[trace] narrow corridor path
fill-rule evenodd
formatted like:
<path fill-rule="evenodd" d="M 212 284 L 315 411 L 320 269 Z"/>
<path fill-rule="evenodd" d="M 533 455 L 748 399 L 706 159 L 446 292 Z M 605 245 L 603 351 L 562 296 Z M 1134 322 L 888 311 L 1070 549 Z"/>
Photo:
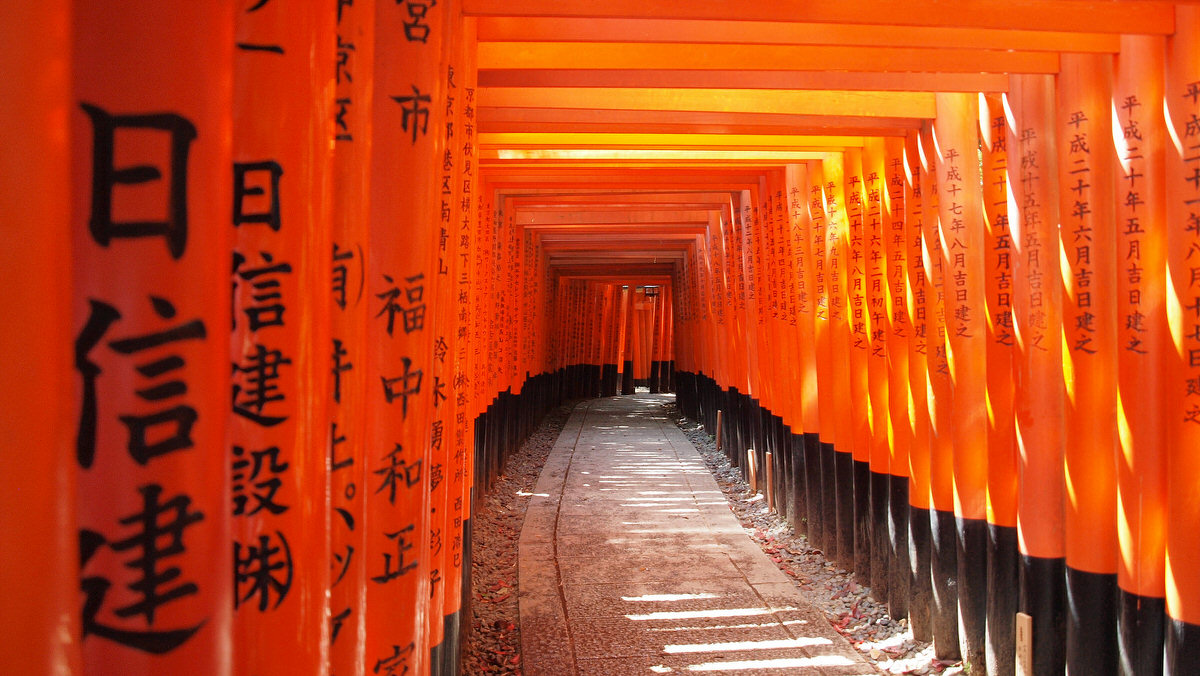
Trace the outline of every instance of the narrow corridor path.
<path fill-rule="evenodd" d="M 876 673 L 815 609 L 805 603 L 791 583 L 743 531 L 695 448 L 667 417 L 664 408 L 674 396 L 641 394 L 585 401 L 571 415 L 543 469 L 527 511 L 519 546 L 519 605 L 524 673 L 533 676 L 695 673 L 852 675 Z"/>

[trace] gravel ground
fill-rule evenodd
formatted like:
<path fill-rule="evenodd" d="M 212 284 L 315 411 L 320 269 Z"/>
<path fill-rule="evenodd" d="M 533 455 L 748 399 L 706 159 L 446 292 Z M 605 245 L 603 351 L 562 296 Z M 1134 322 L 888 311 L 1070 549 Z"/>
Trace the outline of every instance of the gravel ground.
<path fill-rule="evenodd" d="M 491 492 L 476 505 L 473 517 L 473 565 L 471 573 L 473 594 L 472 615 L 472 631 L 464 650 L 463 673 L 468 676 L 483 674 L 521 675 L 520 635 L 517 597 L 518 543 L 530 495 L 544 464 L 575 404 L 571 403 L 550 412 L 533 435 L 510 457 L 504 474 L 498 478 Z"/>
<path fill-rule="evenodd" d="M 870 598 L 870 589 L 857 582 L 854 575 L 825 560 L 820 551 L 809 547 L 805 536 L 796 534 L 785 520 L 768 510 L 763 496 L 751 494 L 745 481 L 699 424 L 682 417 L 673 403 L 668 405 L 668 413 L 699 451 L 747 533 L 794 582 L 808 602 L 823 612 L 834 628 L 849 639 L 882 674 L 962 674 L 961 665 L 935 660 L 931 644 L 915 641 L 905 619 L 895 620 L 886 615 L 886 607 Z M 467 676 L 483 674 L 521 675 L 520 637 L 517 598 L 517 546 L 529 497 L 543 466 L 575 403 L 569 403 L 549 413 L 538 429 L 510 459 L 504 475 L 498 478 L 490 494 L 476 505 L 474 516 L 472 631 L 464 651 L 462 672 Z"/>
<path fill-rule="evenodd" d="M 883 674 L 962 674 L 961 664 L 954 662 L 945 662 L 935 659 L 932 644 L 914 640 L 906 619 L 895 620 L 887 614 L 885 604 L 877 603 L 870 595 L 870 588 L 861 584 L 853 574 L 826 560 L 820 550 L 810 547 L 805 536 L 796 533 L 782 517 L 768 510 L 764 495 L 753 494 L 737 467 L 732 467 L 724 453 L 716 450 L 715 441 L 699 424 L 682 416 L 673 403 L 668 406 L 668 413 L 701 454 L 746 532 L 793 582 L 807 601 L 822 612 L 836 630 L 848 639 Z"/>

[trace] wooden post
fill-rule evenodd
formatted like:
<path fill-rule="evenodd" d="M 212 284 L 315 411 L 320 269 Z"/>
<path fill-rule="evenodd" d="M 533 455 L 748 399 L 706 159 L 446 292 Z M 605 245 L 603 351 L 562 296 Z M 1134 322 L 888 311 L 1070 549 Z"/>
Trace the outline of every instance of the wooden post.
<path fill-rule="evenodd" d="M 1165 398 L 1170 376 L 1162 368 L 1172 348 L 1167 317 L 1166 270 L 1167 240 L 1165 164 L 1168 137 L 1164 117 L 1147 102 L 1164 100 L 1165 38 L 1153 36 L 1122 36 L 1121 52 L 1117 57 L 1113 99 L 1121 135 L 1116 137 L 1117 179 L 1117 254 L 1121 262 L 1116 273 L 1118 394 L 1117 401 L 1118 431 L 1116 528 L 1120 553 L 1117 559 L 1118 605 L 1117 627 L 1119 660 L 1134 674 L 1162 673 L 1165 607 L 1164 558 L 1166 519 L 1167 454 Z"/>
<path fill-rule="evenodd" d="M 74 3 L 73 95 L 69 134 L 73 143 L 72 216 L 77 414 L 78 513 L 84 669 L 134 674 L 179 673 L 229 674 L 233 600 L 228 458 L 222 453 L 231 392 L 228 336 L 230 329 L 229 269 L 234 12 L 231 4 L 178 1 L 113 3 L 87 0 Z"/>
<path fill-rule="evenodd" d="M 1200 12 L 1197 7 L 1176 7 L 1176 33 L 1168 39 L 1164 98 L 1171 142 L 1166 155 L 1167 235 L 1167 292 L 1172 347 L 1164 364 L 1167 442 L 1166 578 L 1165 582 L 1168 625 L 1166 629 L 1164 674 L 1181 675 L 1193 669 L 1200 660 L 1200 538 L 1195 537 L 1200 524 L 1200 502 L 1196 498 L 1196 479 L 1200 472 L 1200 378 L 1200 274 L 1195 274 L 1197 252 L 1200 248 L 1200 174 L 1200 64 Z"/>
<path fill-rule="evenodd" d="M 757 482 L 757 462 L 756 451 L 752 448 L 748 448 L 746 452 L 747 453 L 748 481 L 752 495 L 757 495 L 758 491 Z"/>
<path fill-rule="evenodd" d="M 908 215 L 905 146 L 904 138 L 886 139 L 883 241 L 886 260 L 886 296 L 885 311 L 889 319 L 887 340 L 888 412 L 891 437 L 888 466 L 888 526 L 889 614 L 895 619 L 909 616 L 909 599 L 911 592 L 911 575 L 908 563 L 909 497 L 909 455 L 914 436 L 910 412 L 911 395 L 909 366 L 910 356 L 910 341 L 915 339 L 913 322 L 907 306 L 909 293 L 908 262 L 911 247 L 907 233 Z"/>
<path fill-rule="evenodd" d="M 369 585 L 365 556 L 366 541 L 365 502 L 372 476 L 367 467 L 365 402 L 374 390 L 367 378 L 366 359 L 370 299 L 365 294 L 366 253 L 369 246 L 369 171 L 372 124 L 369 103 L 374 92 L 374 8 L 343 6 L 337 17 L 335 89 L 336 116 L 333 130 L 331 248 L 323 262 L 330 268 L 331 307 L 330 412 L 328 458 L 330 477 L 330 673 L 363 676 L 368 668 L 362 655 L 364 647 L 365 586 Z"/>
<path fill-rule="evenodd" d="M 1069 673 L 1111 673 L 1117 670 L 1116 609 L 1117 538 L 1116 525 L 1116 451 L 1117 337 L 1116 280 L 1118 264 L 1114 218 L 1116 207 L 1112 121 L 1112 60 L 1109 54 L 1063 54 L 1058 79 L 1057 118 L 1060 213 L 1060 251 L 1065 265 L 1063 308 L 1063 367 L 1065 394 L 1064 472 L 1069 498 L 1064 504 L 1067 603 L 1066 668 Z"/>
<path fill-rule="evenodd" d="M 331 359 L 346 358 L 331 348 L 329 299 L 330 277 L 330 156 L 334 102 L 325 96 L 334 79 L 334 8 L 307 6 L 298 12 L 266 5 L 257 11 L 239 11 L 235 21 L 233 167 L 232 260 L 233 330 L 229 337 L 234 393 L 226 434 L 232 483 L 234 586 L 234 670 L 238 673 L 270 674 L 327 673 L 329 656 L 330 498 L 326 481 L 330 427 L 328 389 Z M 283 633 L 296 637 L 295 645 L 277 645 L 273 639 Z M 280 572 L 269 576 L 278 586 L 263 583 L 263 566 Z M 265 372 L 275 376 L 270 384 L 263 381 Z M 273 386 L 274 396 L 262 391 Z"/>
<path fill-rule="evenodd" d="M 908 506 L 910 514 L 908 526 L 908 566 L 910 574 L 910 601 L 909 618 L 916 639 L 924 641 L 932 640 L 932 598 L 930 564 L 931 542 L 930 435 L 927 368 L 931 325 L 929 299 L 932 293 L 927 272 L 924 244 L 924 173 L 928 172 L 922 165 L 919 133 L 913 131 L 905 139 L 907 221 L 905 231 L 907 246 L 907 309 L 913 325 L 913 336 L 909 343 L 907 409 L 912 438 L 908 459 Z"/>
<path fill-rule="evenodd" d="M 435 579 L 431 562 L 430 504 L 435 460 L 428 442 L 435 415 L 436 383 L 432 372 L 435 346 L 433 286 L 441 272 L 438 229 L 429 225 L 441 221 L 440 179 L 446 146 L 445 119 L 447 74 L 441 68 L 444 22 L 450 20 L 445 5 L 399 5 L 375 3 L 375 93 L 371 108 L 373 130 L 371 159 L 370 232 L 365 298 L 372 303 L 367 338 L 366 464 L 372 476 L 365 497 L 366 628 L 365 657 L 367 664 L 387 663 L 419 673 L 429 672 L 428 602 Z M 396 223 L 425 224 L 399 231 Z M 508 353 L 498 360 L 507 365 L 517 361 Z"/>
<path fill-rule="evenodd" d="M 1017 441 L 1021 449 L 1017 525 L 1021 556 L 1019 611 L 1032 616 L 1033 674 L 1062 672 L 1065 638 L 1064 597 L 1063 484 L 1062 452 L 1063 410 L 1061 289 L 1058 248 L 1058 195 L 1054 121 L 1055 99 L 1052 77 L 1034 75 L 1014 76 L 1009 98 L 1015 124 L 1008 131 L 1007 144 L 1014 156 L 1009 212 L 1015 252 L 1013 309 L 1016 343 L 1014 358 L 1014 407 Z"/>
<path fill-rule="evenodd" d="M 933 601 L 932 614 L 933 637 L 938 659 L 957 659 L 959 655 L 957 584 L 957 539 L 954 512 L 953 393 L 947 336 L 946 266 L 943 254 L 943 229 L 939 206 L 943 196 L 940 189 L 939 157 L 932 124 L 927 124 L 921 129 L 923 211 L 923 242 L 929 288 L 927 394 L 930 425 L 930 514 L 931 572 Z"/>
<path fill-rule="evenodd" d="M 871 451 L 868 350 L 869 338 L 867 284 L 867 239 L 864 225 L 867 207 L 867 192 L 865 186 L 862 150 L 848 149 L 844 156 L 847 236 L 846 283 L 847 321 L 849 400 L 847 408 L 852 444 L 852 461 L 847 487 L 851 497 L 852 508 L 849 514 L 853 545 L 852 567 L 866 581 L 872 580 L 871 536 L 872 532 L 870 464 Z"/>
<path fill-rule="evenodd" d="M 71 95 L 71 4 L 65 1 L 17 0 L 0 11 L 0 73 L 0 97 L 15 104 L 0 107 L 0 123 L 11 132 L 0 157 L 0 211 L 5 214 L 5 236 L 15 243 L 0 252 L 1 313 L 10 320 L 0 335 L 0 353 L 9 356 L 0 363 L 0 435 L 4 465 L 20 469 L 12 474 L 12 484 L 0 492 L 0 530 L 7 544 L 0 548 L 0 587 L 6 591 L 0 616 L 0 652 L 12 674 L 81 674 L 79 610 L 79 558 L 76 508 L 74 432 L 79 411 L 68 394 L 78 381 L 71 364 L 71 304 L 73 229 L 87 229 L 86 220 L 71 218 L 71 146 L 65 123 L 78 111 Z"/>
<path fill-rule="evenodd" d="M 765 454 L 766 491 L 768 509 L 775 512 L 775 498 L 774 475 L 773 456 L 772 452 L 768 451 Z"/>
<path fill-rule="evenodd" d="M 985 632 L 987 575 L 986 568 L 987 523 L 986 519 L 987 443 L 986 360 L 987 318 L 985 300 L 985 237 L 978 148 L 978 97 L 971 94 L 938 94 L 937 99 L 938 113 L 934 129 L 936 139 L 940 228 L 948 359 L 953 387 L 950 428 L 953 441 L 953 515 L 958 543 L 957 580 L 960 649 L 964 660 L 974 669 L 986 670 Z"/>
<path fill-rule="evenodd" d="M 988 416 L 987 463 L 987 663 L 990 674 L 1010 674 L 1013 668 L 1013 618 L 1017 610 L 1018 560 L 1016 518 L 1018 452 L 1013 421 L 1012 355 L 1015 343 L 1012 315 L 1013 279 L 1013 245 L 1008 213 L 1008 172 L 1007 119 L 1001 98 L 996 95 L 980 96 L 979 128 L 983 161 L 983 206 L 986 219 L 986 241 L 987 373 L 987 401 L 993 413 Z"/>

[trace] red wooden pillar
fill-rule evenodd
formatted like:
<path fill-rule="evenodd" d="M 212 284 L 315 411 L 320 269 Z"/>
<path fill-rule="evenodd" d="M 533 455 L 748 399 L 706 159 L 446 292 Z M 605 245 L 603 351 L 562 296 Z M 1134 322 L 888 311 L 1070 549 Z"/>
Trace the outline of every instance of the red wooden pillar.
<path fill-rule="evenodd" d="M 75 110 L 71 94 L 71 18 L 69 2 L 38 2 L 22 0 L 5 6 L 0 19 L 0 38 L 5 47 L 0 53 L 0 95 L 10 103 L 0 110 L 0 120 L 11 135 L 0 158 L 0 205 L 10 243 L 0 254 L 0 278 L 6 290 L 0 308 L 9 320 L 0 337 L 0 348 L 9 358 L 0 363 L 0 411 L 0 435 L 5 466 L 19 468 L 14 485 L 0 492 L 0 529 L 7 543 L 0 551 L 0 587 L 5 590 L 4 610 L 0 614 L 0 654 L 5 655 L 5 668 L 15 673 L 80 674 L 78 558 L 73 427 L 77 413 L 68 395 L 75 383 L 70 369 L 71 305 L 64 300 L 71 296 L 72 227 L 86 228 L 84 221 L 71 221 L 71 151 L 68 121 Z"/>
<path fill-rule="evenodd" d="M 1014 76 L 1008 98 L 1012 113 L 1005 142 L 1014 155 L 1009 210 L 1014 250 L 1013 271 L 1014 288 L 1013 313 L 1016 341 L 1014 356 L 1014 409 L 1019 459 L 1017 524 L 1021 563 L 1018 610 L 1032 616 L 1033 673 L 1058 673 L 1063 669 L 1065 636 L 1064 600 L 1063 471 L 1062 307 L 1058 242 L 1058 182 L 1054 119 L 1055 103 L 1053 78 L 1045 76 Z"/>
<path fill-rule="evenodd" d="M 982 183 L 985 232 L 987 334 L 986 362 L 988 420 L 987 425 L 987 661 L 989 673 L 1008 674 L 1014 670 L 1014 618 L 1017 606 L 1018 558 L 1016 525 L 1017 477 L 1017 451 L 1013 419 L 1012 356 L 1015 339 L 1012 318 L 1013 276 L 1013 245 L 1008 216 L 1008 179 L 1006 113 L 1000 95 L 989 95 L 979 97 L 979 128 L 982 157 Z"/>
<path fill-rule="evenodd" d="M 936 653 L 940 659 L 956 659 L 959 654 L 957 586 L 957 540 L 954 517 L 953 450 L 953 384 L 948 352 L 945 258 L 943 254 L 939 183 L 938 159 L 940 151 L 935 141 L 933 124 L 926 124 L 921 131 L 924 254 L 929 288 L 928 311 L 927 404 L 930 422 L 930 566 L 933 604 L 931 617 Z"/>
<path fill-rule="evenodd" d="M 325 673 L 328 667 L 330 552 L 330 499 L 326 466 L 331 439 L 328 400 L 331 348 L 329 303 L 330 273 L 330 139 L 333 132 L 332 102 L 325 96 L 334 78 L 333 8 L 308 7 L 300 11 L 269 5 L 238 12 L 235 20 L 232 239 L 233 330 L 230 345 L 233 379 L 232 409 L 227 432 L 232 493 L 234 584 L 234 667 L 237 672 L 261 674 Z M 296 638 L 296 645 L 280 646 L 275 641 L 282 631 Z"/>
<path fill-rule="evenodd" d="M 366 280 L 371 319 L 365 363 L 368 373 L 366 462 L 371 479 L 366 496 L 366 547 L 364 551 L 367 578 L 365 659 L 371 669 L 428 673 L 430 660 L 429 603 L 435 568 L 431 563 L 430 511 L 436 461 L 429 445 L 437 387 L 433 371 L 434 347 L 437 336 L 432 303 L 440 270 L 438 229 L 434 224 L 440 223 L 445 135 L 446 73 L 440 66 L 447 7 L 429 2 L 376 3 L 375 94 L 371 105 L 373 135 L 371 151 L 370 240 Z"/>
<path fill-rule="evenodd" d="M 633 305 L 635 294 L 633 289 L 626 285 L 622 290 L 622 311 L 623 315 L 622 338 L 623 347 L 621 357 L 622 367 L 621 393 L 626 395 L 633 394 L 635 390 L 633 370 L 633 330 L 634 314 Z"/>
<path fill-rule="evenodd" d="M 871 138 L 866 140 L 863 152 L 863 189 L 865 193 L 863 228 L 864 315 L 867 335 L 867 394 L 869 435 L 868 448 L 868 461 L 870 585 L 877 599 L 886 603 L 890 598 L 888 525 L 889 521 L 890 468 L 892 449 L 892 434 L 889 410 L 889 378 L 888 365 L 890 318 L 887 308 L 887 264 L 884 237 L 890 226 L 890 206 L 885 205 L 886 183 L 886 156 L 883 138 Z"/>
<path fill-rule="evenodd" d="M 886 138 L 883 239 L 886 268 L 886 298 L 885 309 L 888 319 L 888 343 L 887 362 L 888 392 L 887 403 L 891 435 L 888 481 L 888 498 L 889 614 L 894 618 L 907 617 L 909 612 L 910 576 L 908 562 L 909 484 L 909 454 L 913 438 L 910 414 L 909 352 L 913 326 L 907 305 L 908 292 L 908 259 L 911 248 L 906 230 L 908 218 L 905 143 L 903 137 Z"/>
<path fill-rule="evenodd" d="M 823 164 L 826 195 L 826 258 L 831 324 L 832 388 L 832 403 L 841 402 L 835 413 L 836 445 L 833 458 L 835 503 L 835 527 L 836 547 L 825 546 L 836 553 L 835 560 L 846 567 L 854 564 L 854 434 L 853 417 L 847 402 L 852 402 L 850 369 L 836 367 L 850 363 L 850 319 L 848 303 L 849 275 L 849 231 L 847 221 L 845 178 L 847 174 L 843 155 L 835 154 L 827 157 Z"/>
<path fill-rule="evenodd" d="M 1200 266 L 1200 199 L 1200 11 L 1194 7 L 1177 7 L 1176 33 L 1168 40 L 1164 97 L 1170 141 L 1166 156 L 1167 234 L 1167 306 L 1173 349 L 1168 353 L 1164 373 L 1167 379 L 1164 391 L 1168 445 L 1167 467 L 1168 495 L 1166 522 L 1166 606 L 1168 621 L 1165 642 L 1165 674 L 1185 674 L 1200 663 L 1200 539 L 1194 536 L 1200 524 L 1200 501 L 1197 497 L 1196 478 L 1200 472 L 1200 382 L 1200 273 L 1195 269 Z"/>
<path fill-rule="evenodd" d="M 910 593 L 909 619 L 916 640 L 932 641 L 931 536 L 931 504 L 930 467 L 931 432 L 927 391 L 929 380 L 927 365 L 930 344 L 930 298 L 933 292 L 929 283 L 926 252 L 924 246 L 924 192 L 926 183 L 920 135 L 912 131 L 905 139 L 905 199 L 907 210 L 907 221 L 905 231 L 907 251 L 907 289 L 906 306 L 914 328 L 909 345 L 908 374 L 908 423 L 911 428 L 912 442 L 909 449 L 908 464 L 909 487 L 908 562 Z"/>
<path fill-rule="evenodd" d="M 457 141 L 452 147 L 457 154 L 458 180 L 455 189 L 461 207 L 450 229 L 450 244 L 456 272 L 452 280 L 453 332 L 447 340 L 453 362 L 454 413 L 453 428 L 453 471 L 446 477 L 450 484 L 448 520 L 450 525 L 442 546 L 447 547 L 446 582 L 444 667 L 448 673 L 457 673 L 457 665 L 470 624 L 471 574 L 470 548 L 475 442 L 475 422 L 478 406 L 472 381 L 475 376 L 472 349 L 480 338 L 472 331 L 474 294 L 478 292 L 474 261 L 481 253 L 473 236 L 477 221 L 483 217 L 476 194 L 479 189 L 477 156 L 475 152 L 477 136 L 476 97 L 477 68 L 475 52 L 476 18 L 464 18 L 462 22 L 462 37 L 459 48 L 463 56 L 456 130 Z"/>
<path fill-rule="evenodd" d="M 963 658 L 973 666 L 985 668 L 987 526 L 986 517 L 987 456 L 986 352 L 987 332 L 985 296 L 985 237 L 978 150 L 978 100 L 974 94 L 937 94 L 938 115 L 934 129 L 937 160 L 945 317 L 949 363 L 953 385 L 951 432 L 953 444 L 954 517 L 958 541 L 957 582 L 960 646 Z"/>
<path fill-rule="evenodd" d="M 374 391 L 366 375 L 366 339 L 372 299 L 366 297 L 366 253 L 369 247 L 369 172 L 371 139 L 373 135 L 370 101 L 374 93 L 374 7 L 344 5 L 336 17 L 332 200 L 331 225 L 331 248 L 323 262 L 330 267 L 331 327 L 329 455 L 330 489 L 330 674 L 363 676 L 367 668 L 364 652 L 365 603 L 368 580 L 365 557 L 366 529 L 364 507 L 372 477 L 367 469 L 365 403 Z"/>
<path fill-rule="evenodd" d="M 945 258 L 943 254 L 939 183 L 938 159 L 940 151 L 935 140 L 933 124 L 927 124 L 921 129 L 922 173 L 924 254 L 929 290 L 927 302 L 929 313 L 927 404 L 930 422 L 930 535 L 931 553 L 930 566 L 933 601 L 932 624 L 936 652 L 940 659 L 956 659 L 959 654 L 957 588 L 957 540 L 954 515 L 953 450 L 953 386 L 948 350 Z"/>
<path fill-rule="evenodd" d="M 1066 425 L 1064 464 L 1067 497 L 1064 514 L 1067 595 L 1066 668 L 1073 673 L 1111 673 L 1116 667 L 1116 466 L 1116 296 L 1115 208 L 1111 109 L 1112 81 L 1112 56 L 1063 54 L 1058 82 L 1057 116 L 1061 254 L 1065 263 L 1063 310 L 1064 341 L 1063 360 Z"/>
<path fill-rule="evenodd" d="M 1116 531 L 1119 545 L 1117 561 L 1118 604 L 1117 609 L 1118 656 L 1123 674 L 1159 674 L 1162 670 L 1164 615 L 1164 545 L 1166 485 L 1166 439 L 1163 361 L 1169 351 L 1165 280 L 1167 235 L 1164 163 L 1167 139 L 1165 120 L 1153 103 L 1164 99 L 1165 41 L 1162 37 L 1124 36 L 1116 61 L 1113 103 L 1120 134 L 1116 134 L 1116 230 L 1117 430 L 1118 434 Z"/>
<path fill-rule="evenodd" d="M 679 315 L 679 304 L 675 283 L 666 285 L 663 289 L 664 297 L 664 325 L 663 356 L 665 373 L 663 377 L 665 381 L 663 387 L 665 392 L 676 392 L 675 364 L 677 349 L 676 327 Z"/>
<path fill-rule="evenodd" d="M 821 547 L 823 522 L 821 503 L 820 412 L 818 374 L 818 359 L 815 336 L 816 314 L 824 311 L 817 287 L 817 256 L 813 241 L 818 221 L 824 222 L 823 207 L 819 202 L 814 210 L 810 196 L 820 193 L 811 165 L 788 165 L 785 177 L 791 225 L 786 236 L 790 238 L 792 266 L 790 278 L 794 287 L 792 313 L 800 381 L 796 394 L 800 436 L 796 440 L 803 445 L 798 454 L 797 463 L 803 462 L 804 482 L 795 488 L 802 493 L 797 496 L 797 502 L 803 501 L 804 532 L 815 547 Z"/>
<path fill-rule="evenodd" d="M 831 560 L 837 560 L 835 530 L 836 520 L 834 451 L 836 430 L 834 406 L 832 344 L 832 298 L 830 291 L 832 282 L 827 257 L 827 233 L 828 215 L 825 189 L 824 170 L 826 162 L 809 162 L 810 186 L 807 198 L 811 220 L 811 229 L 809 237 L 812 285 L 814 296 L 812 319 L 817 403 L 817 446 L 815 455 L 813 476 L 819 477 L 809 498 L 818 505 L 815 522 L 809 536 L 814 545 L 822 549 Z"/>
<path fill-rule="evenodd" d="M 852 497 L 853 569 L 866 580 L 871 580 L 870 445 L 869 394 L 869 338 L 867 284 L 867 255 L 865 223 L 867 209 L 865 179 L 861 149 L 848 149 L 845 153 L 846 237 L 847 245 L 845 294 L 847 305 L 849 406 L 852 464 L 846 485 Z"/>
<path fill-rule="evenodd" d="M 460 193 L 463 159 L 461 155 L 462 118 L 467 81 L 464 76 L 462 23 L 457 0 L 440 3 L 437 9 L 442 12 L 442 42 L 438 73 L 444 89 L 443 115 L 436 133 L 445 146 L 436 162 L 438 208 L 436 220 L 426 222 L 436 236 L 436 270 L 428 286 L 433 344 L 429 372 L 433 409 L 425 431 L 425 443 L 430 453 L 428 518 L 429 604 L 426 614 L 431 674 L 443 673 L 447 662 L 446 613 L 452 591 L 457 603 L 459 571 L 452 565 L 450 549 L 453 535 L 461 526 L 461 520 L 455 525 L 454 506 L 457 498 L 461 510 L 461 469 L 457 466 L 459 437 L 455 425 L 455 416 L 463 382 L 456 379 L 455 351 L 456 343 L 455 328 L 458 314 L 457 283 L 460 259 L 457 253 L 457 227 L 465 211 Z"/>
<path fill-rule="evenodd" d="M 228 463 L 222 452 L 230 399 L 228 341 L 230 315 L 229 286 L 233 11 L 230 6 L 187 2 L 75 2 L 74 6 L 74 101 L 70 116 L 73 164 L 74 341 L 80 561 L 84 669 L 136 674 L 179 673 L 229 674 L 232 603 Z"/>

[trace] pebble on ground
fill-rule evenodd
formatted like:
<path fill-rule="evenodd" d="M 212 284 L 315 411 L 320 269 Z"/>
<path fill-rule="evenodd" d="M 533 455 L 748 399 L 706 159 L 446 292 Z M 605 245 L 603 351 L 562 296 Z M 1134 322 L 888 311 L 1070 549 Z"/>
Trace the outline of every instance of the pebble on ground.
<path fill-rule="evenodd" d="M 682 416 L 673 402 L 667 405 L 667 413 L 698 450 L 748 535 L 796 585 L 807 601 L 822 612 L 836 630 L 848 639 L 882 674 L 940 674 L 947 676 L 963 673 L 961 664 L 936 660 L 931 644 L 914 640 L 906 621 L 888 617 L 885 606 L 870 598 L 870 589 L 857 582 L 853 574 L 827 561 L 819 550 L 810 547 L 804 535 L 795 533 L 784 518 L 770 511 L 763 496 L 753 494 L 737 468 L 731 466 L 727 456 L 716 450 L 714 439 L 697 423 Z M 537 430 L 516 453 L 510 455 L 506 469 L 473 513 L 472 630 L 463 654 L 463 673 L 469 676 L 480 674 L 521 675 L 520 632 L 517 599 L 517 547 L 527 504 L 543 466 L 572 409 L 572 402 L 550 412 Z"/>

